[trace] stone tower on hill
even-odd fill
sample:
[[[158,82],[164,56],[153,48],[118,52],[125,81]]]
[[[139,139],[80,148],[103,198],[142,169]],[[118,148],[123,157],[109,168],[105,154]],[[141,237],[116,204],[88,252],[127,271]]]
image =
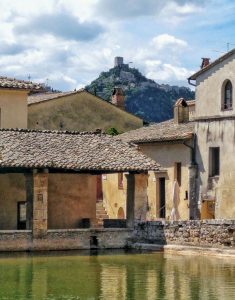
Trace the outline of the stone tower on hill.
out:
[[[115,57],[114,60],[114,67],[119,67],[123,65],[124,61],[123,57]]]

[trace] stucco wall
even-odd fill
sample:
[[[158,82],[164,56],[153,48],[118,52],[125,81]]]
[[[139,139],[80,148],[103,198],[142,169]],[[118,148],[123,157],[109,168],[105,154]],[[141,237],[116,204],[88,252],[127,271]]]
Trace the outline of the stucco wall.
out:
[[[127,185],[127,181],[124,172],[123,177],[123,189],[120,189],[118,185],[118,174],[110,174],[102,176],[103,188],[103,202],[108,215],[110,219],[118,219],[118,212],[120,208],[122,208],[126,219],[126,201]],[[144,174],[136,174],[135,177],[135,219],[142,220],[146,219],[147,209],[148,209],[147,200],[147,181],[148,175]]]
[[[149,215],[149,219],[159,218],[159,198],[158,177],[165,177],[166,191],[166,219],[169,219],[172,208],[172,194],[174,179],[174,162],[181,162],[182,166],[181,171],[181,176],[180,199],[178,209],[180,215],[180,219],[185,220],[189,218],[189,212],[188,207],[189,201],[185,199],[185,194],[188,190],[189,178],[189,172],[188,168],[190,163],[190,149],[182,144],[147,144],[139,146],[142,152],[156,161],[160,164],[160,166],[167,172],[156,173],[150,172],[148,183],[148,202],[150,206]]]
[[[144,145],[140,145],[140,150],[145,154],[159,163],[164,170],[164,172],[157,173],[151,172],[147,175],[135,175],[136,180],[135,181],[136,186],[135,191],[135,199],[136,203],[135,208],[135,215],[136,219],[144,219],[144,215],[147,220],[155,220],[160,217],[159,206],[159,190],[158,177],[165,177],[166,191],[166,219],[169,219],[172,208],[172,194],[174,179],[174,162],[181,162],[182,166],[181,171],[181,176],[180,199],[178,210],[180,215],[180,219],[185,220],[189,219],[189,201],[185,199],[186,193],[189,189],[189,169],[188,169],[190,162],[190,149],[182,144],[146,144]],[[117,211],[120,206],[126,209],[126,181],[124,175],[124,180],[123,191],[118,188],[118,174],[113,174],[111,175],[107,175],[103,181],[104,199],[106,210],[110,218],[117,218]]]
[[[25,201],[26,197],[25,186],[25,178],[23,174],[0,174],[0,230],[12,230],[17,229],[17,202],[21,201]]]
[[[198,123],[195,128],[197,136],[198,145],[197,152],[197,161],[199,165],[198,192],[199,201],[206,199],[215,199],[215,218],[220,219],[222,218],[235,219],[235,207],[234,203],[235,187],[235,161],[234,157],[235,149],[235,120],[220,120],[222,121],[200,122]],[[220,147],[220,176],[213,179],[209,177],[209,147]]]
[[[215,116],[225,116],[234,115],[234,111],[235,103],[233,105],[233,110],[225,111],[221,110],[222,92],[222,86],[225,80],[230,79],[234,88],[235,86],[235,54],[227,59],[221,63],[213,67],[209,70],[198,76],[196,83],[196,111],[195,116],[198,117],[208,116],[206,117]],[[235,90],[233,87],[233,101],[234,103],[235,97]]]
[[[96,214],[96,177],[88,174],[87,175],[75,174],[49,174],[48,191],[48,228],[55,229],[77,228],[82,218],[88,218],[94,221]],[[25,178],[23,174],[0,174],[0,230],[13,230],[17,229],[17,201],[26,201]]]
[[[27,92],[25,91],[7,90],[0,89],[0,128],[27,128]]]
[[[124,174],[123,179],[123,189],[118,188],[118,174],[109,174],[107,175],[103,175],[102,177],[103,193],[103,202],[107,213],[110,219],[114,219],[118,218],[118,212],[119,208],[123,208],[124,212],[126,218],[126,188],[127,184],[126,179]]]
[[[78,228],[80,222],[82,218],[88,218],[94,220],[96,216],[96,177],[88,174],[49,174],[48,189],[48,229],[57,229]]]
[[[143,121],[133,115],[123,111],[91,94],[83,92],[56,99],[42,102],[37,104],[28,105],[28,124],[29,128],[43,129],[60,130],[92,131],[98,128],[105,130],[111,127],[115,127],[119,132],[123,132],[141,127],[143,126]]]
[[[204,120],[198,121],[195,130],[197,137],[197,162],[199,166],[199,177],[197,182],[198,192],[198,201],[202,204],[198,207],[203,207],[202,201],[206,199],[215,200],[215,218],[235,218],[235,208],[233,199],[235,192],[235,162],[234,158],[235,144],[235,92],[235,55],[233,55],[222,62],[213,67],[209,70],[198,76],[196,83],[196,118],[209,117],[217,117],[217,119],[211,120]],[[209,178],[209,147],[220,147],[220,175],[213,178]],[[223,85],[226,80],[231,80],[233,87],[233,109],[224,111],[221,106],[223,99]],[[230,120],[225,118],[230,116]]]

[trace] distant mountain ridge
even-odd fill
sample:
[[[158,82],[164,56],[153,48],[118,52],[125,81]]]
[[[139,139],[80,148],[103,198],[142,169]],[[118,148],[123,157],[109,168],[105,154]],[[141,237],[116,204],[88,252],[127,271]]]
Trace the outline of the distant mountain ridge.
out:
[[[131,68],[126,64],[122,64],[124,65],[112,67],[109,71],[101,73],[98,78],[91,82],[86,88],[89,92],[94,93],[108,101],[111,101],[112,91],[114,87],[122,87],[125,93],[125,107],[127,111],[136,115],[148,122],[160,122],[172,118],[173,114],[173,105],[178,98],[183,97],[187,100],[194,99],[195,93],[186,87],[171,86],[167,84],[159,84],[152,80],[148,79],[135,68]]]

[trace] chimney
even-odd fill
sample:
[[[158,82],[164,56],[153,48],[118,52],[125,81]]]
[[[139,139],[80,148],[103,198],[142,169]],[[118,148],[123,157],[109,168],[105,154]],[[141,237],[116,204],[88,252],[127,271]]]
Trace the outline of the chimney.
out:
[[[202,69],[206,67],[210,64],[210,58],[202,58],[201,69]]]
[[[123,89],[120,87],[115,87],[112,93],[112,99],[111,103],[115,105],[121,109],[125,110],[125,95]]]
[[[184,98],[181,98],[177,100],[174,106],[174,122],[177,124],[187,122],[189,121],[189,108],[187,103]]]

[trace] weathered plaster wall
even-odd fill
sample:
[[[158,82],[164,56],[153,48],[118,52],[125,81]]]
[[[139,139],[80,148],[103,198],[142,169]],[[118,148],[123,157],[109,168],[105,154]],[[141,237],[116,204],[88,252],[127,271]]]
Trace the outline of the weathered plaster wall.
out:
[[[134,229],[133,235],[132,242],[138,242],[162,244],[169,244],[198,246],[215,247],[222,247],[227,246],[235,248],[235,220],[205,220],[203,221],[190,221],[168,222],[163,223],[159,221],[147,222],[141,222],[137,223]]]
[[[124,172],[123,179],[123,189],[120,189],[118,183],[118,174],[114,174],[104,175],[102,180],[103,184],[103,202],[108,215],[110,219],[118,219],[118,212],[120,208],[122,208],[126,219],[126,201],[127,185],[127,181]],[[147,181],[148,175],[144,174],[136,174],[135,177],[135,219],[144,220],[146,217],[148,207],[147,200]]]
[[[160,217],[159,204],[160,201],[159,196],[159,184],[158,179],[161,177],[165,177],[166,183],[166,219],[169,219],[172,208],[172,194],[174,179],[174,162],[181,162],[182,166],[181,172],[181,176],[180,199],[178,209],[181,219],[186,221],[189,217],[189,201],[185,200],[187,191],[189,190],[189,169],[188,169],[190,162],[190,149],[182,144],[146,144],[140,146],[140,150],[145,154],[158,162],[165,171],[157,173],[151,172],[147,175],[136,175],[136,187],[135,191],[136,205],[135,213],[137,219],[143,219],[145,215],[147,220],[155,220]],[[103,181],[103,193],[106,210],[110,218],[117,218],[117,212],[120,205],[125,211],[126,203],[126,182],[125,177],[123,183],[123,190],[118,188],[118,174],[113,174],[111,175],[107,175]]]
[[[121,207],[123,209],[125,217],[126,217],[126,194],[127,182],[124,174],[123,177],[123,188],[121,189],[119,188],[118,183],[118,174],[110,174],[106,175],[102,175],[103,194],[103,202],[107,213],[110,219],[114,219],[118,218],[118,211]]]
[[[139,146],[142,152],[156,161],[160,164],[160,166],[167,172],[156,173],[150,172],[148,183],[148,201],[150,208],[149,213],[149,219],[159,218],[159,192],[158,177],[165,177],[166,189],[166,219],[169,219],[172,208],[172,194],[174,178],[174,162],[181,162],[182,166],[181,171],[181,176],[180,199],[178,209],[181,219],[185,220],[189,218],[189,212],[188,207],[189,201],[185,200],[186,192],[189,188],[189,172],[188,168],[190,163],[190,149],[182,144],[147,144]]]
[[[29,128],[43,129],[60,130],[92,131],[98,128],[105,130],[111,127],[115,127],[119,132],[123,132],[141,127],[143,126],[143,121],[135,116],[115,107],[115,106],[91,94],[83,92],[52,100],[30,105],[28,107],[28,123]]]
[[[27,128],[27,91],[20,91],[12,90],[0,89],[0,128]]]
[[[82,218],[88,218],[94,221],[96,214],[96,180],[95,176],[90,175],[72,174],[49,174],[48,187],[48,228],[55,229],[78,228],[80,222]],[[22,174],[0,174],[0,230],[17,230],[17,202],[26,200],[25,176]]]
[[[82,218],[88,218],[94,221],[96,214],[96,177],[88,174],[49,174],[48,189],[48,229],[57,229],[78,228],[80,222]]]
[[[12,230],[17,229],[17,202],[21,201],[25,201],[26,197],[25,186],[25,178],[23,174],[0,174],[0,230]]]
[[[199,177],[197,182],[199,207],[204,215],[204,204],[201,202],[206,199],[215,200],[215,218],[235,218],[235,208],[233,198],[235,191],[234,183],[235,181],[235,162],[234,158],[235,142],[235,121],[234,119],[235,105],[234,101],[235,97],[235,54],[223,61],[198,77],[196,83],[196,118],[211,117],[217,117],[217,119],[211,120],[198,121],[195,130],[197,137],[197,162],[199,166]],[[220,147],[220,175],[213,178],[209,178],[209,147]],[[223,85],[226,80],[231,80],[233,87],[233,109],[229,110],[223,110],[221,106],[223,99]],[[223,117],[223,119],[218,119],[218,117]],[[230,116],[230,120],[225,118]]]
[[[235,213],[234,199],[235,191],[235,161],[234,157],[235,149],[235,120],[216,120],[218,121],[200,122],[196,125],[195,129],[197,136],[198,145],[197,152],[197,161],[199,165],[198,192],[199,201],[206,199],[215,199],[215,218],[218,219],[235,219]],[[213,178],[209,178],[209,147],[220,147],[220,176]]]
[[[209,70],[198,76],[196,83],[197,84],[196,89],[196,112],[195,117],[201,117],[205,116],[209,117],[214,116],[227,116],[234,115],[234,104],[233,106],[233,110],[225,111],[221,110],[222,92],[222,86],[225,80],[230,79],[234,88],[235,86],[235,54],[224,61],[217,65],[213,67]],[[233,100],[234,102],[235,96],[235,90],[233,87]]]

